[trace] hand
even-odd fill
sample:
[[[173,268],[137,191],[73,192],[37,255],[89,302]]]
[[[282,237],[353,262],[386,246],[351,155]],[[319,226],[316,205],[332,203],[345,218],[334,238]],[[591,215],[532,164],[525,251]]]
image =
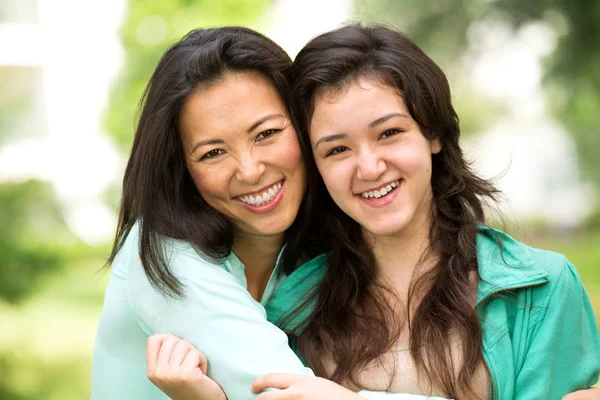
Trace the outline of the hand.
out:
[[[158,334],[150,337],[147,342],[146,357],[148,379],[173,400],[226,400],[226,395],[217,383],[205,375],[207,370],[208,362],[205,356],[189,343],[170,334]]]
[[[257,393],[268,388],[278,388],[283,390],[275,391],[269,391],[261,393],[255,400],[318,400],[322,399],[335,400],[355,400],[359,399],[364,400],[361,396],[331,381],[321,378],[295,374],[284,374],[270,373],[262,376],[256,379],[252,386],[252,392]]]
[[[562,400],[600,400],[600,388],[588,388],[590,389],[581,390],[571,393],[563,397]]]

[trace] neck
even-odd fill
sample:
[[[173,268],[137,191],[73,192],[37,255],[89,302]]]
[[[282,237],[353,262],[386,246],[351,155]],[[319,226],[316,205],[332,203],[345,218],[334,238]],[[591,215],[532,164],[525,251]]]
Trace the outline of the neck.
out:
[[[429,213],[420,213],[405,230],[389,235],[374,235],[365,231],[365,237],[372,250],[380,272],[381,279],[386,286],[393,288],[397,295],[404,299],[412,282],[430,268],[435,258],[428,252],[430,244],[430,220]]]
[[[265,290],[277,260],[280,251],[283,244],[284,237],[283,233],[269,236],[250,234],[243,232],[236,232],[234,238],[232,250],[244,265],[247,284],[247,289],[255,300],[260,301]]]

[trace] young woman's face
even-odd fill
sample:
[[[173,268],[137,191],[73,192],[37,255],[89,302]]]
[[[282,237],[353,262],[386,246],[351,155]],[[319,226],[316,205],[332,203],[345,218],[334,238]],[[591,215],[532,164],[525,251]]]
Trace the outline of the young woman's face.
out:
[[[317,96],[310,131],[311,144],[317,167],[332,198],[341,209],[374,236],[385,236],[406,233],[415,234],[414,229],[420,230],[428,221],[432,197],[431,185],[432,155],[442,150],[439,141],[435,140],[431,142],[424,137],[418,125],[409,114],[403,99],[393,88],[374,80],[363,78],[341,90],[327,90]]]
[[[306,182],[305,171],[294,127],[289,118],[288,112],[275,87],[261,74],[250,72],[228,74],[223,80],[208,88],[199,90],[187,99],[180,116],[180,130],[188,169],[199,192],[207,203],[232,222],[236,230],[252,234],[266,235],[279,234],[287,230],[296,217],[305,189]]]

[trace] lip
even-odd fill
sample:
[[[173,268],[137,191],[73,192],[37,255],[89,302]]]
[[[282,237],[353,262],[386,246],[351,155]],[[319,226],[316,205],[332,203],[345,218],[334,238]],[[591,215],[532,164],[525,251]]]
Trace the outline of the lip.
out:
[[[281,179],[281,180],[268,185],[254,192],[250,192],[241,194],[236,196],[234,196],[234,199],[245,196],[249,196],[250,195],[255,196],[263,193],[273,186],[279,183],[284,183],[285,179]]]
[[[237,204],[250,211],[254,213],[260,214],[269,212],[276,208],[281,201],[282,200],[286,185],[285,184],[285,179],[275,183],[280,183],[281,181],[282,186],[278,192],[272,200],[265,204],[259,205],[253,205],[246,203],[242,201],[237,198],[234,199]],[[260,190],[264,191],[267,187],[267,189],[275,184],[271,184]],[[256,191],[255,194],[260,194],[262,191]],[[249,195],[245,194],[241,196]]]
[[[380,185],[379,186],[364,190],[354,194],[359,196],[363,193],[371,191],[379,190],[384,187],[396,181],[401,182],[402,180],[403,179],[399,178]]]
[[[367,205],[371,207],[376,208],[383,207],[393,202],[398,195],[399,189],[403,186],[404,182],[403,178],[398,180],[398,185],[392,192],[385,196],[378,198],[372,197],[374,198],[365,198],[360,194],[354,195],[357,197]],[[371,190],[376,190],[375,188]]]

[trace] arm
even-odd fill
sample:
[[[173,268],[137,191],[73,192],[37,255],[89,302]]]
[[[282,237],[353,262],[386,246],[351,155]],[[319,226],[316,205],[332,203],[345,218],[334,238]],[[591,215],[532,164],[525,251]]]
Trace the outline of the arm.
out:
[[[600,399],[600,388],[588,388],[590,389],[576,391],[562,398],[562,400],[596,400]]]
[[[184,285],[185,299],[170,299],[157,292],[147,279],[139,260],[132,256],[128,281],[129,289],[129,300],[139,324],[148,335],[159,333],[171,333],[184,339],[203,351],[210,363],[206,374],[220,384],[229,399],[254,399],[255,395],[249,391],[254,379],[266,373],[276,371],[309,375],[311,371],[305,368],[288,345],[287,336],[275,326],[267,322],[264,310],[234,278],[219,265],[214,265],[200,258],[191,248],[175,250],[170,258],[170,265],[173,272]]]
[[[600,344],[597,325],[589,299],[582,285],[575,269],[570,263],[566,262],[549,297],[545,314],[541,320],[534,325],[531,333],[522,368],[516,378],[515,399],[549,398],[558,398],[576,390],[590,387],[597,382],[600,369]]]

